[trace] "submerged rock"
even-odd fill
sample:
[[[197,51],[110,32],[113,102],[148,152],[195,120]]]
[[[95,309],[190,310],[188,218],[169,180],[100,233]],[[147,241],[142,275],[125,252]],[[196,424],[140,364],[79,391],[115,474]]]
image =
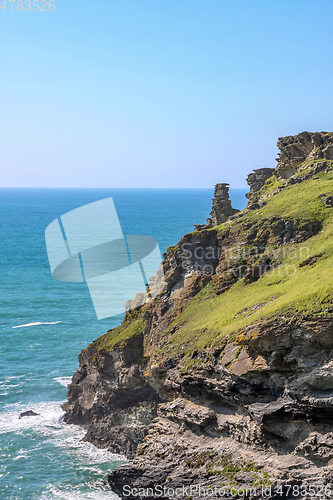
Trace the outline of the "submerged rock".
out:
[[[26,417],[35,416],[41,415],[40,414],[35,412],[32,410],[27,410],[29,411],[22,412],[19,417],[19,419]]]

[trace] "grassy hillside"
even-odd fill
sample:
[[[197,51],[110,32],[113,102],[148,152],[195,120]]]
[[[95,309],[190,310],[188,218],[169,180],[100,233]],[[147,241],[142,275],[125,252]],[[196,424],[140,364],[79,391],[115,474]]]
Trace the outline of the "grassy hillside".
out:
[[[168,329],[176,331],[169,338],[170,344],[175,346],[186,345],[188,349],[203,348],[212,345],[218,345],[223,337],[241,331],[247,325],[281,316],[298,318],[310,315],[331,315],[333,311],[333,281],[332,277],[333,265],[333,207],[325,206],[318,195],[325,193],[329,194],[333,192],[332,172],[324,173],[295,185],[289,185],[280,192],[268,198],[265,205],[257,211],[248,214],[242,224],[273,216],[303,220],[319,220],[323,226],[319,234],[299,244],[287,245],[271,251],[278,252],[281,264],[263,275],[258,281],[244,286],[243,279],[234,284],[231,289],[221,295],[215,295],[212,284],[208,284],[192,301],[186,309]],[[225,231],[227,226],[238,224],[237,220],[221,225],[220,232]],[[277,187],[276,179],[272,178],[268,184],[272,191]],[[310,264],[299,267],[307,258],[317,256]],[[271,191],[265,185],[261,193],[267,194]],[[173,328],[177,325],[181,328]]]
[[[232,220],[212,229],[223,235],[233,228],[244,228],[275,216],[296,221],[316,221],[320,222],[320,231],[315,235],[301,243],[272,246],[269,250],[276,257],[274,267],[262,275],[257,281],[244,285],[244,278],[240,279],[225,293],[216,295],[212,281],[194,297],[189,304],[164,331],[163,342],[156,346],[155,353],[160,356],[170,356],[184,351],[189,354],[196,349],[204,349],[221,344],[229,336],[235,336],[248,325],[280,317],[297,320],[304,317],[318,315],[327,316],[333,314],[333,282],[331,274],[333,267],[333,207],[325,206],[318,195],[333,193],[333,161],[325,161],[326,171],[318,172],[321,161],[307,161],[292,180],[276,180],[273,175],[264,185],[256,198],[264,201],[264,205],[256,210],[244,210],[241,218]],[[128,321],[110,332],[99,340],[100,347],[106,350],[123,341],[129,336],[137,335],[144,327],[143,319],[137,320],[139,313],[133,314],[134,323],[129,325]]]

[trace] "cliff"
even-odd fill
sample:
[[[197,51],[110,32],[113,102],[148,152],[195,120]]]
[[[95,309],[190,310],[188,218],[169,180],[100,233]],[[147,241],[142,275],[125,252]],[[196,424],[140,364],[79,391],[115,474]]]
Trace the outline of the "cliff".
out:
[[[184,487],[186,497],[199,498],[204,493],[197,488],[219,488],[211,496],[235,497],[235,491],[248,488],[247,498],[298,498],[301,484],[316,490],[303,490],[302,498],[327,497],[333,477],[333,290],[331,274],[333,259],[332,239],[333,233],[333,161],[331,157],[333,134],[304,132],[298,136],[279,139],[280,157],[275,170],[259,169],[249,176],[250,189],[248,206],[241,212],[235,213],[218,225],[198,230],[186,235],[164,255],[165,289],[157,298],[127,314],[122,325],[96,340],[79,355],[80,366],[69,386],[65,420],[70,423],[78,423],[87,429],[86,439],[101,447],[126,454],[130,461],[109,474],[111,489],[124,498],[136,498],[134,493],[127,494],[126,488],[167,488],[159,498],[173,498],[172,489]],[[146,498],[154,498],[154,490],[145,491]],[[293,485],[288,493],[284,485]]]

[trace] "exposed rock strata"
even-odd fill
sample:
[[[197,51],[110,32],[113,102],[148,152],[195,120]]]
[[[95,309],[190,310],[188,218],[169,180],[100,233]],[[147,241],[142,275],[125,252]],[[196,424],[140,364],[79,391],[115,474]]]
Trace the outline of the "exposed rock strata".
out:
[[[268,179],[273,175],[274,169],[272,168],[260,168],[262,169],[257,169],[252,172],[254,173],[250,173],[247,178],[247,182],[250,187],[250,193],[247,193],[245,197],[250,198],[253,193],[259,191],[262,187],[266,181]]]
[[[180,369],[180,359],[170,362],[168,366],[149,366],[148,359],[140,366],[138,380],[145,376],[150,385],[146,401],[134,400],[132,375],[127,379],[128,399],[124,400],[116,389],[113,404],[101,393],[108,373],[114,372],[114,362],[111,356],[94,362],[94,344],[81,355],[81,365],[86,367],[87,375],[82,378],[82,369],[74,379],[69,392],[69,411],[86,409],[88,421],[87,439],[99,445],[132,456],[138,445],[134,460],[112,472],[108,479],[113,491],[123,496],[123,486],[130,484],[132,488],[153,488],[157,485],[169,488],[199,484],[203,487],[225,484],[229,489],[236,481],[239,488],[251,487],[256,477],[258,485],[300,484],[306,482],[316,485],[328,484],[332,479],[332,458],[333,380],[332,371],[333,347],[333,325],[330,319],[304,321],[298,325],[281,321],[248,327],[237,340],[243,349],[236,358],[233,342],[208,354],[200,367],[185,372]],[[169,402],[159,403],[157,415],[155,410],[157,401],[153,387]],[[97,365],[99,372],[95,381],[99,386],[84,381],[95,372]],[[140,350],[135,350],[138,357],[130,359],[136,368],[140,365]],[[74,383],[80,386],[81,401],[75,393]],[[70,422],[83,421],[84,417],[81,412],[79,419],[66,419]],[[122,379],[123,372],[120,368],[117,378]],[[154,401],[154,412],[150,406]],[[117,348],[114,354],[122,352]]]
[[[277,177],[281,177],[287,179],[296,173],[299,167],[307,158],[312,160],[323,159],[333,160],[333,133],[321,132],[313,133],[303,132],[295,136],[288,136],[279,139],[277,144],[280,150],[278,161],[278,164],[274,172]]]
[[[216,184],[215,189],[214,196],[212,204],[211,218],[207,220],[207,225],[212,227],[221,224],[227,220],[231,216],[239,212],[239,209],[233,209],[229,197],[229,184],[224,183]]]
[[[85,440],[102,447],[106,447],[116,453],[125,454],[129,457],[133,455],[139,443],[141,443],[147,432],[150,422],[156,415],[157,405],[161,400],[155,390],[147,383],[142,374],[141,365],[143,354],[143,340],[142,336],[130,338],[124,346],[115,348],[109,353],[104,352],[96,354],[96,347],[93,343],[90,348],[82,351],[79,357],[80,367],[74,375],[68,390],[67,402],[63,406],[66,413],[64,422],[78,424],[87,429]]]
[[[333,463],[333,442],[332,438],[333,396],[332,358],[333,352],[333,325],[331,320],[308,320],[299,325],[281,321],[248,328],[240,339],[243,349],[236,359],[233,344],[226,345],[223,352],[216,351],[201,368],[182,374],[176,364],[161,375],[160,367],[154,367],[151,378],[173,401],[159,405],[158,415],[152,422],[147,436],[139,449],[135,460],[112,472],[109,477],[109,482],[115,492],[122,495],[124,484],[130,484],[134,487],[153,488],[158,484],[166,488],[195,484],[205,486],[237,484],[237,488],[246,488],[254,483],[254,474],[257,484],[264,485],[297,484],[325,485],[332,481]]]

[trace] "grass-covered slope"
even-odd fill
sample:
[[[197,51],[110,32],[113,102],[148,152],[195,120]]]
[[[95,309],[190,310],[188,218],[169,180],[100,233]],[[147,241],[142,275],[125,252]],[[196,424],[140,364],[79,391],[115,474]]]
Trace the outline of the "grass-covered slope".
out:
[[[167,357],[183,352],[189,354],[197,349],[205,349],[223,344],[228,336],[236,337],[248,325],[267,321],[278,317],[296,321],[301,318],[318,315],[329,316],[333,313],[333,282],[331,273],[333,269],[333,207],[324,204],[320,196],[333,194],[333,160],[306,160],[289,180],[278,180],[273,175],[255,195],[255,201],[260,203],[256,209],[246,209],[235,217],[223,224],[208,231],[215,231],[220,242],[229,233],[229,244],[242,245],[244,235],[250,231],[260,233],[261,221],[269,221],[276,217],[286,220],[293,220],[298,227],[305,223],[315,222],[320,229],[311,237],[300,242],[284,243],[268,240],[264,253],[271,256],[272,266],[255,281],[247,284],[242,276],[238,279],[222,293],[216,293],[213,277],[198,294],[182,303],[170,302],[172,311],[164,321],[158,308],[160,303],[170,299],[170,288],[152,304],[148,304],[128,315],[124,323],[97,341],[99,349],[109,350],[125,341],[128,337],[144,333],[147,338],[149,355]],[[158,317],[160,332],[157,341],[153,339],[154,322],[146,319],[153,316]],[[167,259],[181,248],[179,244],[168,250]],[[233,234],[238,235],[230,243]]]
[[[144,326],[144,321],[142,318],[139,318],[128,321],[124,321],[120,326],[115,328],[111,330],[106,334],[100,337],[94,343],[97,350],[110,351],[116,346],[121,346],[128,339],[135,336],[142,334]]]
[[[238,332],[250,324],[278,316],[297,317],[319,314],[324,315],[332,315],[333,309],[333,207],[325,206],[319,197],[320,194],[328,194],[333,192],[333,172],[322,172],[316,177],[295,185],[291,184],[278,193],[268,198],[265,205],[254,213],[249,212],[242,221],[243,224],[272,216],[302,220],[316,220],[321,222],[321,229],[318,234],[301,243],[285,245],[280,248],[272,248],[270,252],[279,256],[280,264],[263,274],[259,280],[244,286],[244,279],[240,280],[222,295],[215,295],[213,284],[208,284],[170,326],[170,330],[176,330],[169,339],[170,344],[186,344],[194,348],[218,344],[227,335]],[[240,224],[237,219],[229,223],[225,223],[220,229],[221,232],[225,231],[227,226]],[[309,258],[309,264],[300,265]],[[274,178],[271,182],[276,189]],[[265,194],[269,193],[265,185]]]

